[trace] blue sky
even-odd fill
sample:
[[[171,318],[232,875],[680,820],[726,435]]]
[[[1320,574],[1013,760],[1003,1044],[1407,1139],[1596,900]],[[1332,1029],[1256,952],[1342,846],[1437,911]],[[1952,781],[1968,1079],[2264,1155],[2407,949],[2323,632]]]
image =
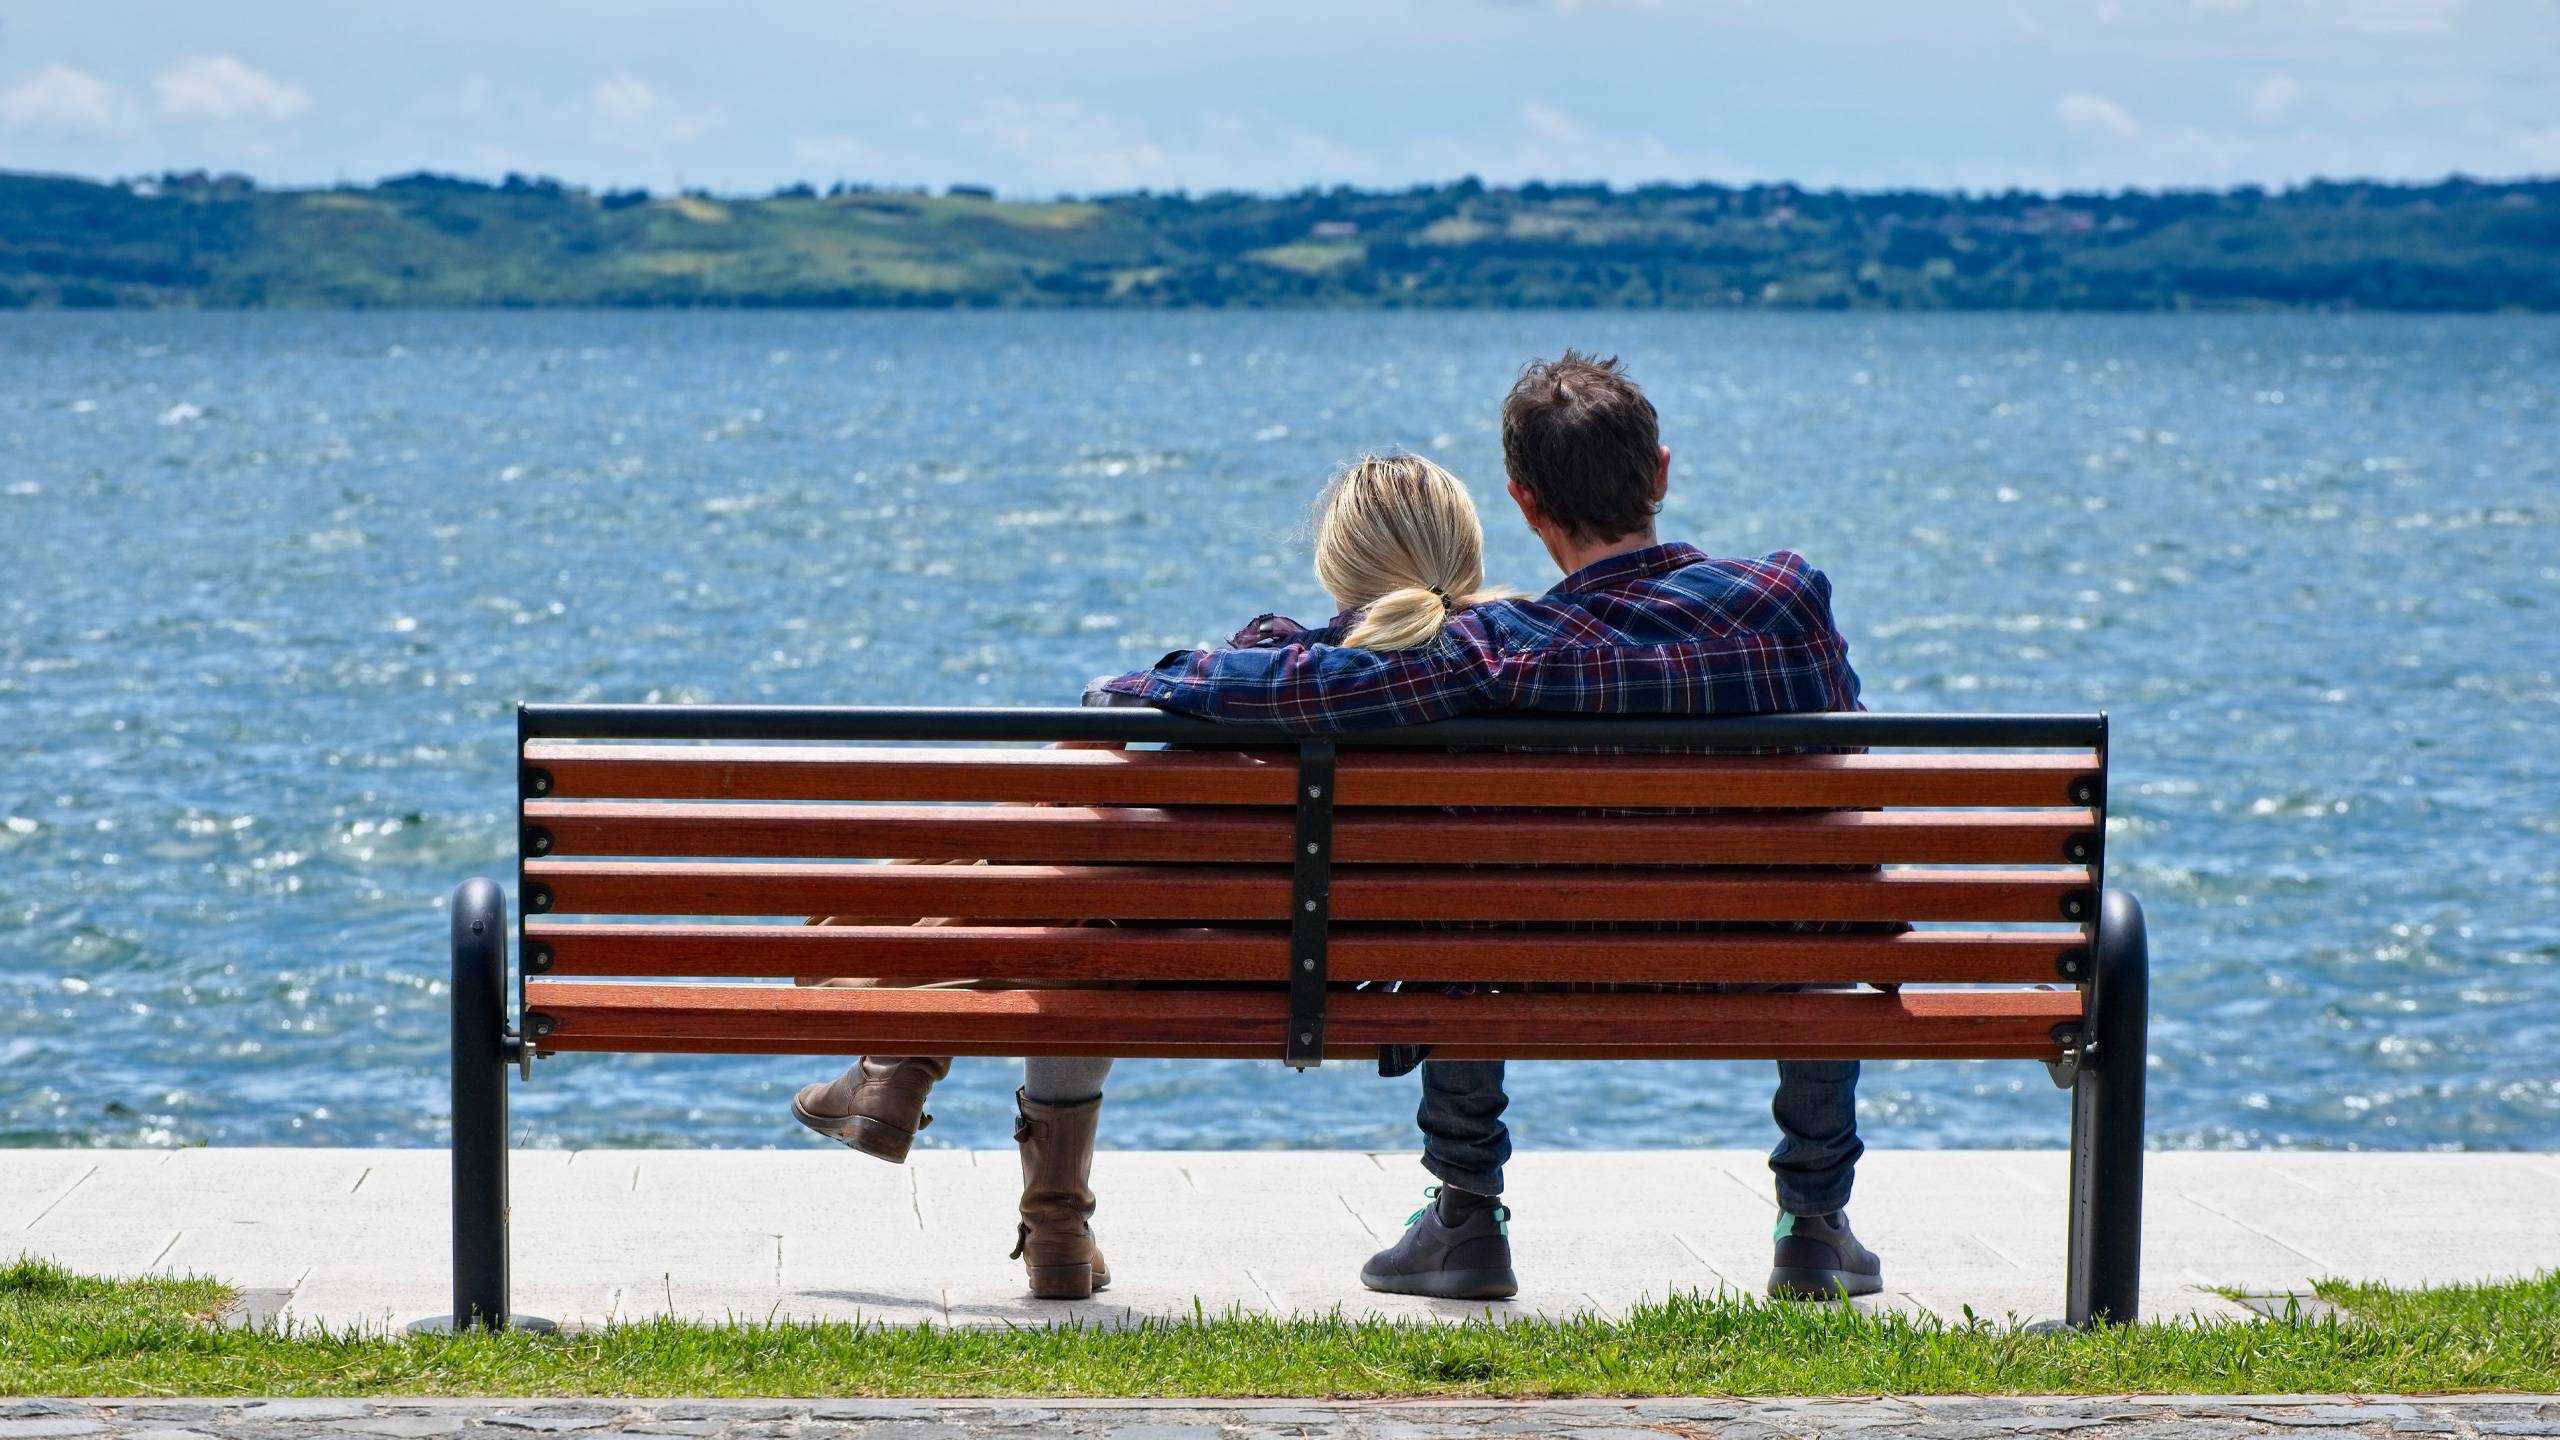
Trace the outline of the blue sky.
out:
[[[1791,180],[1812,185],[2047,188],[2282,183],[2313,177],[2560,174],[2560,0],[1862,0],[1858,3],[1642,0],[1129,0],[1125,3],[661,3],[657,0],[316,4],[309,0],[0,0],[0,168],[124,175],[197,168],[242,170],[272,184],[364,180],[423,167],[492,177],[511,168],[589,183],[759,191],[793,179],[990,184],[1017,196],[1152,187],[1282,189],[1312,183],[1391,185],[1438,179]]]

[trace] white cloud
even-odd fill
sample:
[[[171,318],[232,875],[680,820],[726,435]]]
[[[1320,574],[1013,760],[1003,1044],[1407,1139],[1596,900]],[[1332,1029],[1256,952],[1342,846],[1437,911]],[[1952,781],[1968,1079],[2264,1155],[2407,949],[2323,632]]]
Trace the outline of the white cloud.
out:
[[[2417,35],[2432,36],[2450,33],[2464,0],[2338,0],[2330,14],[2352,29],[2372,36],[2395,37]]]
[[[840,136],[806,139],[794,148],[800,163],[832,172],[932,180],[985,180],[1026,193],[1100,193],[1142,188],[1285,190],[1308,184],[1396,185],[1474,174],[1494,184],[1539,179],[1611,180],[1619,183],[1758,173],[1730,155],[1689,144],[1674,145],[1647,131],[1608,129],[1542,100],[1525,102],[1478,133],[1423,132],[1362,143],[1265,113],[1198,112],[1161,126],[1072,100],[999,102],[939,125],[911,117],[895,151]],[[926,133],[957,135],[969,142],[962,157],[931,157],[912,142]]]
[[[301,113],[309,107],[309,97],[300,85],[280,81],[228,55],[192,57],[161,72],[153,82],[163,112],[173,117],[215,120],[255,119],[285,120]]]
[[[1589,129],[1558,108],[1540,101],[1529,101],[1521,107],[1518,118],[1522,128],[1538,139],[1571,143],[1587,143],[1590,137]]]
[[[627,74],[618,74],[596,83],[588,99],[594,115],[603,125],[598,139],[622,147],[655,147],[669,143],[686,144],[699,138],[716,123],[716,112],[677,113],[649,84]]]
[[[2262,126],[2272,126],[2283,121],[2302,97],[2302,86],[2289,75],[2275,74],[2267,77],[2250,92],[2244,104],[2244,110],[2250,120]]]
[[[2059,97],[2055,106],[2056,116],[2066,128],[2078,135],[2103,138],[2130,139],[2140,133],[2140,126],[2123,106],[2106,97],[2084,92],[2072,92]]]
[[[633,77],[624,75],[598,82],[593,93],[593,102],[598,113],[609,123],[622,126],[636,126],[646,123],[659,109],[659,100],[651,86]]]
[[[109,127],[115,117],[110,88],[93,74],[56,63],[27,80],[0,93],[0,129],[46,133],[71,134],[101,131]]]
[[[829,135],[801,138],[793,144],[794,159],[809,172],[804,178],[823,179],[865,178],[888,169],[888,157],[875,146],[852,136]]]
[[[1533,179],[1566,180],[1605,179],[1620,183],[1664,179],[1685,179],[1736,173],[1738,166],[1732,157],[1676,148],[1651,132],[1606,132],[1548,103],[1533,100],[1523,104],[1517,114],[1515,136],[1495,141],[1499,162],[1465,167],[1489,181],[1506,182]]]
[[[1137,128],[1074,100],[1031,103],[1009,100],[983,108],[973,128],[1000,150],[1017,157],[1051,183],[1075,190],[1114,191],[1181,183],[1164,147]]]

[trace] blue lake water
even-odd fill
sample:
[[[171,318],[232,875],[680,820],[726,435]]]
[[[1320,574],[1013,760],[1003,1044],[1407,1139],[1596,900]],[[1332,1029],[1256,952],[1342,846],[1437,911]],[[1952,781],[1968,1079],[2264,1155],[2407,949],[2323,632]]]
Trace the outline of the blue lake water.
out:
[[[2560,1147],[2560,320],[2544,318],[1249,314],[569,314],[0,315],[0,1144],[438,1143],[444,1121],[443,896],[464,875],[510,869],[510,708],[519,698],[877,703],[1065,702],[1087,677],[1223,634],[1262,609],[1322,614],[1299,532],[1327,468],[1365,447],[1412,445],[1449,462],[1486,499],[1496,579],[1541,588],[1554,576],[1500,500],[1495,404],[1521,360],[1571,344],[1623,352],[1662,408],[1676,461],[1665,532],[1724,552],[1798,548],[1827,569],[1875,709],[2109,709],[2116,719],[2111,879],[2146,899],[2155,931],[2154,1133],[2167,1146]],[[1409,1145],[1413,1083],[1335,1067],[1167,1062],[1124,1065],[1105,1129],[1122,1146]],[[516,1102],[525,1143],[802,1145],[783,1101],[825,1061],[575,1058],[549,1062]],[[1766,1065],[1517,1066],[1516,1133],[1530,1146],[1763,1145]],[[2059,1144],[2066,1108],[2038,1066],[1870,1066],[1863,1094],[1870,1143],[1923,1146]],[[987,1061],[954,1075],[932,1142],[1003,1144],[1013,1075]]]

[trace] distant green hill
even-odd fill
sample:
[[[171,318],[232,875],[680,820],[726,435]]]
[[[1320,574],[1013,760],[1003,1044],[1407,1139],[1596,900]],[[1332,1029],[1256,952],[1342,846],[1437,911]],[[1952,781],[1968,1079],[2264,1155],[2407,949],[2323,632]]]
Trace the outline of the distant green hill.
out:
[[[1697,307],[2143,310],[2338,307],[2414,310],[2560,310],[2560,183],[2316,184],[2292,190],[2068,195],[1814,192],[1787,186],[1440,185],[1386,193],[1336,189],[1283,196],[1134,194],[1055,202],[1002,201],[963,186],[948,194],[797,187],[760,199],[590,191],[516,176],[496,185],[419,173],[364,187],[277,191],[199,175],[129,185],[0,172],[0,307],[854,306]]]

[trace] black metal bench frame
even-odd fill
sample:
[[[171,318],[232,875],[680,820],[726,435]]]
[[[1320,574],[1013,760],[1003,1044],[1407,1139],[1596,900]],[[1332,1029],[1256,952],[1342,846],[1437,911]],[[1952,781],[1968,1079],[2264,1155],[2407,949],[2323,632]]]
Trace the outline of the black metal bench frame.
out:
[[[523,759],[527,742],[542,739],[1034,743],[1068,741],[1297,749],[1300,778],[1292,923],[1291,1012],[1285,1064],[1315,1065],[1322,1049],[1333,762],[1341,748],[1845,749],[1867,747],[2090,747],[2098,754],[2098,783],[2071,798],[2099,810],[2101,823],[2072,860],[2085,860],[2102,888],[2107,724],[2104,714],[1934,715],[1828,714],[1653,718],[1501,714],[1323,738],[1217,723],[1152,710],[523,704],[517,708],[517,894],[523,896],[511,945],[506,894],[493,879],[471,878],[452,894],[451,920],[452,1323],[503,1328],[515,1322],[511,1302],[507,1141],[509,1072],[530,1080],[547,1021],[525,1006],[526,955],[524,917],[543,909],[541,887],[526,888],[523,860],[546,853],[549,837],[525,824],[522,802],[549,794],[550,776]],[[2131,893],[2106,888],[2065,903],[2088,935],[2085,963],[2063,975],[2082,990],[2085,1019],[2063,1035],[2054,1080],[2072,1091],[2066,1321],[2073,1326],[2133,1322],[2138,1312],[2150,969],[2143,911]]]

